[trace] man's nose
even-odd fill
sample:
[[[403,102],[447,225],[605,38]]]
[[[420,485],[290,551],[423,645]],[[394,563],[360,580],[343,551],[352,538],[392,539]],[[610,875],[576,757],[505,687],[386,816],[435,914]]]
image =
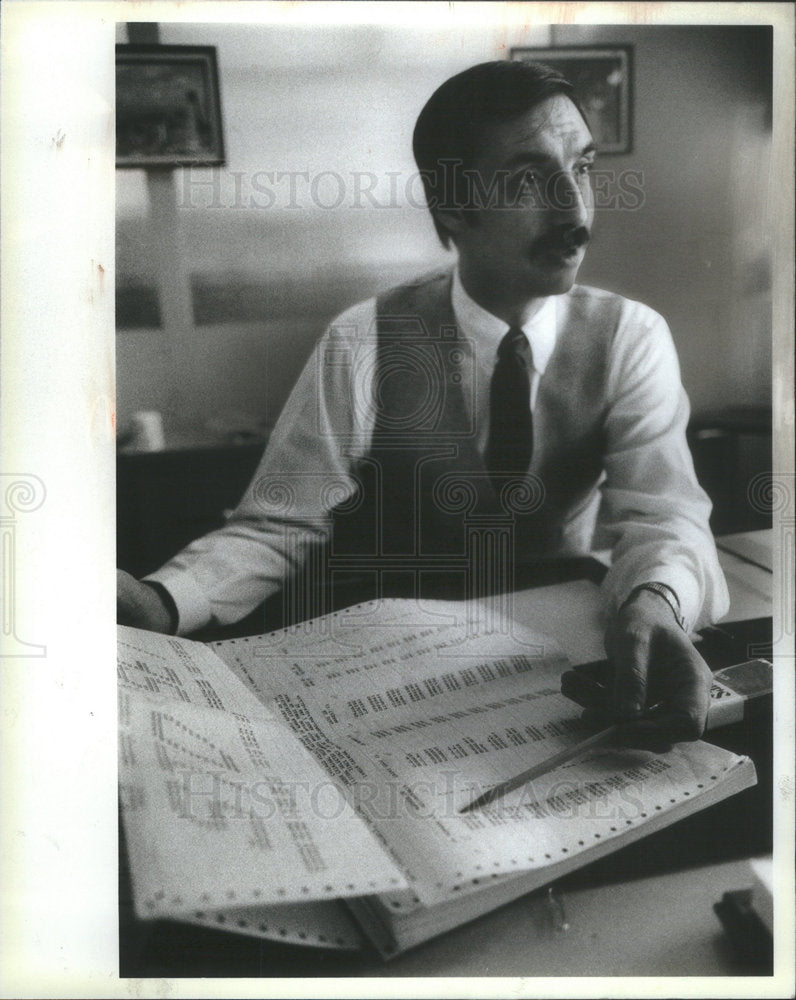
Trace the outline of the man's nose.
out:
[[[556,223],[563,225],[577,227],[588,226],[590,219],[591,198],[589,188],[584,188],[576,177],[563,171],[551,177],[549,182],[546,201],[548,209],[554,214]]]

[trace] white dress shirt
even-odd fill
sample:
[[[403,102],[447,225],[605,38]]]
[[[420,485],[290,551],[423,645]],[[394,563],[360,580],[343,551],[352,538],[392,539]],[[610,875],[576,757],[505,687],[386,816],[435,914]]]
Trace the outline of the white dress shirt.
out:
[[[277,423],[249,489],[226,526],[195,541],[147,579],[163,584],[176,602],[181,635],[210,624],[230,624],[243,617],[283,586],[283,581],[298,568],[310,547],[323,540],[330,524],[330,509],[354,491],[353,464],[369,452],[376,414],[374,395],[376,299],[366,300],[343,313],[329,326],[301,375]],[[644,305],[622,299],[621,319],[613,336],[608,381],[607,449],[600,503],[565,528],[561,553],[585,553],[593,546],[612,548],[612,566],[603,584],[606,611],[611,614],[638,583],[658,581],[669,585],[679,598],[686,625],[691,629],[718,619],[728,608],[728,595],[708,525],[710,502],[697,484],[685,438],[689,409],[672,340],[664,319]],[[474,388],[464,403],[475,410],[476,444],[483,456],[488,438],[489,386],[498,345],[509,326],[471,300],[454,271],[452,306],[461,335],[471,341],[474,350],[465,358],[464,383]],[[562,296],[543,298],[523,328],[532,351],[531,408],[556,343]],[[579,287],[578,294],[609,294]]]

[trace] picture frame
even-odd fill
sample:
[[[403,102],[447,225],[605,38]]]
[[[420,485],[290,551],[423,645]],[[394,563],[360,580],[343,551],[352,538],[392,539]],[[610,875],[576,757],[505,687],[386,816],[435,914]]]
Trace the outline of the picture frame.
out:
[[[510,59],[541,62],[561,72],[571,83],[582,106],[600,154],[626,154],[632,152],[632,46],[553,46],[544,48],[515,47],[510,49]]]
[[[182,166],[223,165],[225,160],[219,81],[215,46],[195,46],[144,44],[121,44],[116,46],[116,166],[122,168],[174,168]]]

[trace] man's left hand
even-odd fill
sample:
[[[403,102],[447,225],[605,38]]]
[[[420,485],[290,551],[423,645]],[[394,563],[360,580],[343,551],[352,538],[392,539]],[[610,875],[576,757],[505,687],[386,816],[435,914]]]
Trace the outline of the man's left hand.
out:
[[[601,721],[610,719],[620,724],[620,739],[627,746],[664,752],[677,742],[700,739],[705,729],[710,701],[711,671],[675,618],[665,599],[651,591],[640,590],[618,612],[606,632],[605,644],[614,680],[601,697],[579,697],[576,692],[580,685],[572,683],[573,671],[565,675],[564,690],[587,708],[587,714]]]

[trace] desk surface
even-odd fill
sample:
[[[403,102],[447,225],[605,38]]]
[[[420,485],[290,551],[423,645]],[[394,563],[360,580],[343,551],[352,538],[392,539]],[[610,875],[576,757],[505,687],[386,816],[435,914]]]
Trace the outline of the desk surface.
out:
[[[603,627],[600,617],[600,595],[598,585],[591,580],[575,580],[567,583],[518,591],[510,596],[510,615],[556,638],[572,664],[586,663],[604,658]],[[772,565],[773,531],[759,531],[727,536],[717,539],[719,560],[726,577],[730,598],[730,608],[722,621],[740,622],[772,617],[773,573],[765,567]]]
[[[141,955],[145,968],[122,960],[121,976],[323,977],[328,976],[393,978],[398,977],[587,977],[612,976],[672,977],[771,975],[770,971],[737,955],[712,907],[725,893],[752,886],[748,861],[738,860],[600,886],[557,889],[568,929],[562,929],[561,910],[554,911],[544,890],[531,894],[385,963],[371,950],[360,953],[338,953],[272,943],[187,925],[155,924],[146,929],[150,939],[143,942]]]
[[[752,974],[760,970],[744,964],[733,952],[712,906],[726,892],[751,886],[748,862],[735,861],[610,885],[562,892],[561,896],[569,929],[561,930],[544,893],[523,898],[451,934],[444,935],[378,969],[372,965],[365,974],[379,976],[437,976],[442,975],[481,976],[704,976]]]
[[[762,530],[718,537],[716,541],[720,564],[724,572],[730,595],[730,609],[724,620],[735,621],[771,616],[773,595],[773,530]]]

